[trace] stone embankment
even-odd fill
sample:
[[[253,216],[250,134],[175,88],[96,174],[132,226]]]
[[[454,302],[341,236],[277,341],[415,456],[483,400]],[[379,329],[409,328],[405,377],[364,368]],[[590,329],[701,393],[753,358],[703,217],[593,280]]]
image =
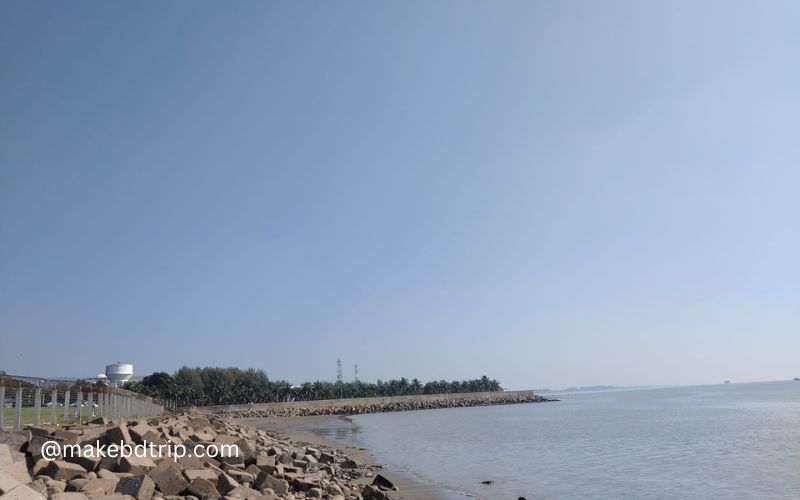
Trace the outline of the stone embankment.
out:
[[[379,473],[380,466],[361,464],[337,451],[318,446],[313,448],[285,439],[279,439],[264,431],[233,424],[221,417],[196,414],[113,422],[100,419],[91,424],[57,428],[31,427],[21,431],[0,432],[0,497],[4,500],[34,500],[44,498],[60,500],[198,500],[215,500],[223,498],[286,500],[311,498],[334,500],[385,500],[391,498],[388,492],[396,489],[390,480]],[[84,453],[76,457],[63,456],[50,461],[45,458],[49,453],[46,442],[104,448],[108,457]],[[132,446],[150,443],[164,446],[159,450],[148,448],[144,456],[110,457],[108,445],[121,442]],[[226,456],[214,458],[198,456],[214,447],[218,453],[223,445],[228,445]],[[175,450],[180,447],[189,452],[183,458],[164,457],[166,448]],[[202,452],[191,457],[198,448]]]
[[[203,407],[202,410],[232,418],[257,418],[303,416],[350,415],[373,413],[481,406],[530,403],[557,401],[536,395],[531,391],[511,391],[491,393],[473,393],[438,395],[408,396],[377,398],[359,398],[332,400],[228,406]]]

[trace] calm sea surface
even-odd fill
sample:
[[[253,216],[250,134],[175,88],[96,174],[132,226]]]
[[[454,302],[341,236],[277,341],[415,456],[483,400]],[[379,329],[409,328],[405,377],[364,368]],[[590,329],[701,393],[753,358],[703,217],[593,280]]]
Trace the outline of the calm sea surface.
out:
[[[800,382],[790,381],[575,394],[558,396],[562,401],[551,403],[436,410],[354,416],[355,429],[342,422],[320,432],[365,447],[392,470],[401,471],[456,492],[486,499],[560,499],[565,498],[610,499],[645,498],[668,499],[800,499]],[[480,484],[485,480],[495,481],[490,485]]]

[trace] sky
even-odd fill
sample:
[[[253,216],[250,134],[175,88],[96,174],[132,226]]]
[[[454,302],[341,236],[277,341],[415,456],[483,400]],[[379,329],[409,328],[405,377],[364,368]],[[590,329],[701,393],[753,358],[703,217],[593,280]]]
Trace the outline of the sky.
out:
[[[784,379],[800,375],[800,30],[800,5],[795,2],[447,1],[430,2],[1,2],[0,23],[0,370],[31,376],[92,376],[114,361],[132,362],[137,374],[207,365],[263,368],[272,379],[335,380],[338,357],[349,380],[357,363],[360,380],[399,378],[460,379],[489,375],[511,389],[592,385],[691,384]]]

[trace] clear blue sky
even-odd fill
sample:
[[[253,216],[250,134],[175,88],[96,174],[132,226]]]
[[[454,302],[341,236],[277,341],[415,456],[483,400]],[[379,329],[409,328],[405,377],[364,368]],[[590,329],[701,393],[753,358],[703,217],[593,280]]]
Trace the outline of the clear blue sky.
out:
[[[796,2],[473,2],[4,2],[0,14],[0,370],[33,375],[93,375],[115,360],[131,361],[139,374],[196,364],[253,367],[292,381],[335,378],[335,358],[342,358],[348,379],[356,362],[362,379],[496,377],[509,388],[602,384],[632,385],[781,379],[800,375],[800,8]]]

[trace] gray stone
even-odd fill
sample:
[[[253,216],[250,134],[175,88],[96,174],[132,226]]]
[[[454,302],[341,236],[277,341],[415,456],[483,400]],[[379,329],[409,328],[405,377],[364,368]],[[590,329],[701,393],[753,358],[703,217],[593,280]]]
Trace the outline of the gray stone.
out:
[[[223,495],[227,495],[231,491],[239,486],[239,483],[227,474],[223,473],[218,477],[216,488]]]
[[[288,492],[289,486],[288,482],[284,480],[276,478],[265,472],[261,473],[255,481],[255,486],[260,489],[271,488],[277,495],[282,496]]]
[[[127,457],[128,456],[121,458],[118,468],[118,472],[128,472],[134,474],[134,475],[147,473],[156,466],[155,462],[150,458],[133,456]]]
[[[83,493],[79,492],[63,492],[50,496],[51,500],[87,500],[87,496]]]
[[[109,477],[100,477],[93,479],[89,480],[83,487],[83,491],[96,490],[100,489],[104,491],[106,495],[114,493],[119,482],[119,478],[115,476]]]
[[[207,479],[201,478],[196,478],[192,480],[186,490],[202,500],[217,500],[221,498],[221,496],[214,483]]]
[[[16,431],[6,430],[2,430],[0,433],[0,444],[4,444],[8,445],[11,451],[16,451],[23,452],[27,446],[27,443],[32,439],[32,433],[28,430],[20,430]]]
[[[218,477],[218,473],[210,469],[203,468],[201,469],[187,469],[183,471],[184,475],[189,482],[193,481],[195,479],[205,479],[211,482],[216,483]]]
[[[149,476],[155,483],[158,489],[165,495],[176,495],[185,489],[189,484],[184,477],[179,466],[170,460],[165,459],[149,472]]]
[[[106,436],[110,444],[115,444],[119,445],[120,443],[127,444],[134,444],[126,424],[125,423],[121,423],[117,426],[106,429]]]
[[[20,484],[7,492],[3,493],[0,497],[4,500],[41,500],[47,498],[33,489],[25,485]]]
[[[149,476],[142,474],[135,475],[121,478],[116,489],[117,492],[125,495],[130,495],[140,500],[150,500],[155,489],[155,484]]]
[[[77,476],[85,473],[86,471],[82,466],[61,460],[55,460],[50,462],[42,473],[56,480],[69,481]]]

